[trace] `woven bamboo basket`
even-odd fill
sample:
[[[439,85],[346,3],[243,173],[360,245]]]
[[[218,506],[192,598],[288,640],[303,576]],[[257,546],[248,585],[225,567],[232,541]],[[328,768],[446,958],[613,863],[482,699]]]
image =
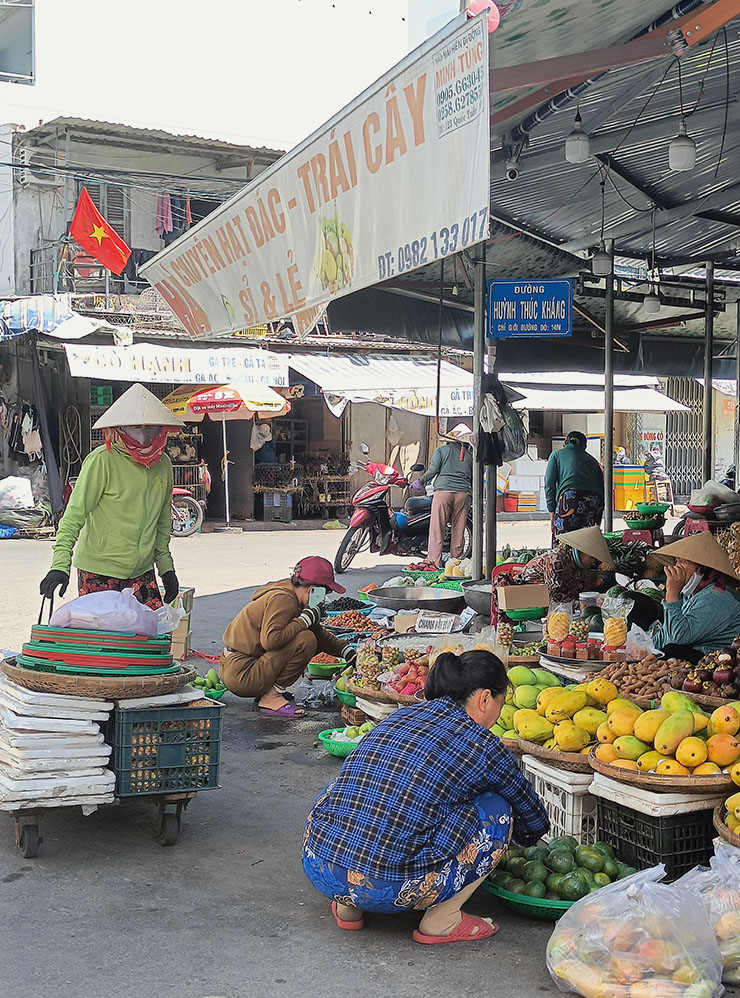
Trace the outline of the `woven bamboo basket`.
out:
[[[543,746],[519,737],[518,743],[522,754],[532,755],[558,768],[572,772],[589,773],[592,767],[589,762],[589,756],[578,753],[566,752],[544,748]]]
[[[658,792],[672,792],[718,794],[730,790],[734,785],[730,776],[723,773],[714,775],[681,777],[621,769],[602,762],[595,755],[594,747],[587,757],[593,769],[611,779],[627,784]]]
[[[351,693],[368,701],[382,703],[397,703],[386,691],[381,689],[373,690],[357,686],[353,683],[349,679],[345,678],[345,685],[347,692]],[[411,700],[408,702],[415,702]]]
[[[525,754],[524,749],[522,748],[518,739],[516,741],[508,739],[500,738],[501,744],[509,750],[513,754],[519,756]]]
[[[197,670],[188,666],[182,666],[179,672],[159,676],[103,677],[84,675],[64,675],[27,669],[17,666],[12,658],[2,663],[1,667],[5,675],[16,684],[30,690],[61,695],[106,699],[128,699],[165,694],[177,691],[192,681],[197,675]]]
[[[740,835],[732,832],[724,822],[724,813],[726,809],[724,804],[720,804],[715,809],[713,813],[713,823],[716,830],[721,837],[730,844],[736,847],[740,848]]]
[[[688,693],[685,695],[701,706],[714,709],[718,707],[724,707],[736,701],[733,699],[718,697],[701,694]]]
[[[403,705],[408,705],[417,704],[421,701],[414,695],[407,695],[399,694],[394,691],[384,688],[383,692],[385,692],[391,701]]]

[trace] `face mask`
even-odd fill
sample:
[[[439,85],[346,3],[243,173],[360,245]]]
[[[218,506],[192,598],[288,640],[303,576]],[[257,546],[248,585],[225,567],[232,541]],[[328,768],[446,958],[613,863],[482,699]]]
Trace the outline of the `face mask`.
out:
[[[135,425],[131,426],[123,426],[121,429],[140,444],[143,445],[150,443],[157,435],[161,428],[157,426],[152,426]]]
[[[324,587],[320,586],[312,586],[310,590],[308,604],[309,608],[318,608],[326,598],[328,590]]]
[[[702,580],[702,576],[695,571],[685,584],[681,591],[681,597],[688,598],[696,591]]]

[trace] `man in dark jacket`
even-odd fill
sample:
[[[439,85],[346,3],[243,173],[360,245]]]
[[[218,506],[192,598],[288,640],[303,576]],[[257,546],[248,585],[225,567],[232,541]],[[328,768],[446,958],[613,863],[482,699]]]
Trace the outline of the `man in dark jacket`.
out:
[[[584,434],[578,431],[571,431],[566,438],[564,448],[552,453],[548,462],[545,478],[545,488],[547,505],[550,512],[553,536],[586,527],[600,525],[604,506],[604,478],[601,466],[586,450],[587,440]]]

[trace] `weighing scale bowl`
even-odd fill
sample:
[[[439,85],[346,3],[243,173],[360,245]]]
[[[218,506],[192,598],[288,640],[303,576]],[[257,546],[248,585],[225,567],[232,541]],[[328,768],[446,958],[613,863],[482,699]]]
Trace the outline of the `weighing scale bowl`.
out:
[[[373,599],[378,605],[395,610],[404,610],[423,609],[451,613],[458,613],[465,607],[464,595],[457,591],[427,587],[408,587],[400,586],[384,589],[380,588],[373,591]]]

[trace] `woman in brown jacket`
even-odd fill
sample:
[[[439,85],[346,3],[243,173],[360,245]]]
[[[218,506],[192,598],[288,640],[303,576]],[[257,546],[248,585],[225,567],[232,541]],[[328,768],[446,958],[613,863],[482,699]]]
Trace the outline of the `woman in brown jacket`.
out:
[[[256,697],[261,712],[272,716],[291,717],[305,717],[305,711],[297,706],[285,692],[298,678],[317,652],[325,652],[353,663],[355,654],[353,649],[320,626],[322,611],[320,605],[330,590],[341,594],[347,590],[336,582],[330,562],[321,557],[307,557],[298,562],[290,578],[270,583],[256,590],[251,601],[228,626],[224,634],[224,648],[220,663],[221,679],[230,691],[241,697]]]

